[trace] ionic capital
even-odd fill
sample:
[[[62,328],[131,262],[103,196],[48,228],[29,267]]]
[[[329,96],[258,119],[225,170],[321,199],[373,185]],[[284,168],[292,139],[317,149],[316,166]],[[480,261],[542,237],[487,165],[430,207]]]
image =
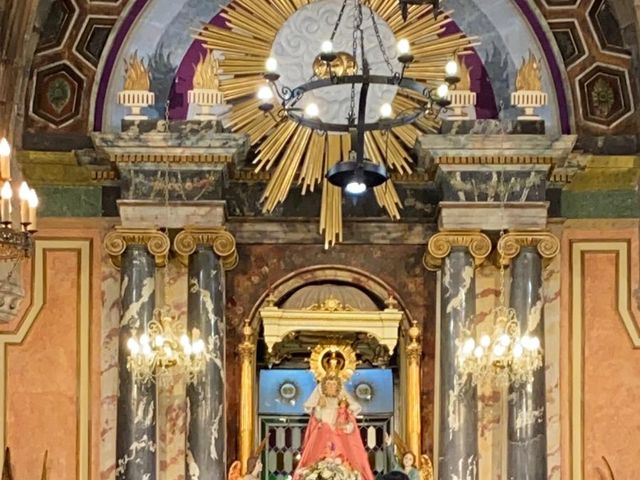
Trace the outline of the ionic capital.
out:
[[[560,244],[558,238],[551,232],[509,232],[502,236],[498,242],[497,246],[497,250],[500,261],[505,265],[508,265],[512,259],[516,257],[520,252],[522,247],[535,247],[540,255],[543,259],[551,259],[557,255],[560,248]]]
[[[449,255],[453,247],[465,247],[469,249],[469,253],[473,256],[476,266],[481,264],[490,254],[492,247],[491,241],[488,236],[478,231],[444,231],[436,234],[431,237],[428,243],[427,251],[423,258],[423,264],[429,270],[437,270],[441,267],[443,259]]]
[[[104,247],[109,256],[114,267],[120,268],[121,264],[121,256],[129,245],[142,245],[146,247],[150,254],[154,255],[156,267],[162,267],[166,265],[170,246],[170,242],[168,236],[164,233],[160,231],[152,229],[136,229],[120,227],[116,227],[104,237]]]
[[[232,270],[237,264],[239,259],[234,236],[223,227],[215,228],[187,228],[179,233],[174,240],[174,249],[182,263],[187,265],[189,256],[194,253],[198,245],[206,245],[211,247],[216,255],[220,257],[223,266],[225,270]]]

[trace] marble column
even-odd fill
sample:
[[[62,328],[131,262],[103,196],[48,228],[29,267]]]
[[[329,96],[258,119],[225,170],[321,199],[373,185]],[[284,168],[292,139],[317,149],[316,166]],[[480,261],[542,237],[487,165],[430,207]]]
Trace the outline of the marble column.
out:
[[[439,358],[439,432],[437,440],[438,456],[438,478],[449,480],[478,480],[477,390],[470,378],[464,379],[458,373],[457,357],[458,341],[471,329],[475,313],[475,267],[487,257],[491,249],[491,242],[486,236],[478,232],[441,232],[431,238],[428,246],[427,267],[431,269],[441,265],[442,279],[440,307]]]
[[[547,480],[546,396],[545,369],[543,360],[543,367],[535,371],[531,382],[509,385],[507,439],[507,480]],[[509,233],[502,237],[498,245],[498,250],[504,261],[511,261],[511,276],[510,307],[516,311],[521,333],[536,336],[540,341],[544,353],[544,304],[542,271],[544,258],[551,258],[557,253],[559,246],[558,240],[550,233],[543,232],[538,234],[526,233]]]
[[[237,261],[234,237],[223,229],[199,229],[197,230],[185,230],[179,233],[175,240],[175,250],[183,260],[188,259],[188,304],[187,327],[190,332],[197,328],[206,345],[208,356],[204,375],[187,386],[187,415],[188,419],[185,472],[188,479],[199,479],[224,480],[226,476],[226,441],[225,372],[225,326],[224,317],[225,295],[224,272],[225,268],[232,268]]]
[[[166,264],[166,258],[169,248],[169,239],[162,233],[151,230],[116,229],[105,236],[105,248],[111,257],[113,264],[121,270],[121,316],[119,334],[117,419],[116,436],[116,480],[154,480],[156,476],[156,386],[154,382],[136,380],[127,366],[129,351],[126,343],[134,332],[140,333],[153,318],[155,306],[155,268]]]

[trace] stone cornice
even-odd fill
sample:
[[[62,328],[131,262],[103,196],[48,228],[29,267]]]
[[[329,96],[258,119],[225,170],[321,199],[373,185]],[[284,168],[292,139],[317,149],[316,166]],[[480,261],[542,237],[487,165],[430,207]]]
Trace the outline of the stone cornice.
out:
[[[129,245],[144,245],[155,258],[156,267],[161,267],[165,266],[167,262],[170,245],[170,241],[167,235],[160,231],[153,229],[137,229],[118,227],[117,227],[105,236],[104,243],[104,247],[109,256],[114,267],[120,268],[121,264],[121,256]]]
[[[428,242],[427,251],[424,256],[423,261],[424,266],[429,270],[437,270],[441,267],[443,259],[449,255],[453,247],[463,247],[468,248],[475,261],[476,265],[480,265],[490,254],[492,247],[491,241],[488,236],[478,231],[444,231],[433,235]]]
[[[554,234],[544,231],[539,232],[509,232],[502,236],[498,242],[497,247],[497,251],[500,261],[507,266],[520,252],[522,247],[535,247],[542,258],[547,259],[551,259],[559,253],[560,245],[558,238]]]
[[[195,252],[198,245],[204,245],[211,246],[215,254],[219,256],[225,270],[232,270],[237,264],[239,259],[234,236],[223,227],[216,227],[212,228],[187,228],[179,233],[174,240],[174,249],[183,264],[188,264],[188,257]]]

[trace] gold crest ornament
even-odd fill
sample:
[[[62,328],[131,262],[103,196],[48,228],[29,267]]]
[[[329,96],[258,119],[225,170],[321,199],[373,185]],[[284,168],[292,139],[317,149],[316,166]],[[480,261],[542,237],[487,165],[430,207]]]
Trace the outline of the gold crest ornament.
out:
[[[343,382],[348,381],[354,373],[358,363],[354,349],[349,344],[319,344],[313,350],[310,357],[310,368],[318,382],[328,376],[333,376],[338,378]]]

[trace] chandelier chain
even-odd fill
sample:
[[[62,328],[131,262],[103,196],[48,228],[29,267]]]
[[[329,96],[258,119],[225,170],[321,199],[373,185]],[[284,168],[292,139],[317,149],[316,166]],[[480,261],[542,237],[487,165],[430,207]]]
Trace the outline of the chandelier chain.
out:
[[[330,38],[331,41],[333,42],[337,33],[337,31],[341,23],[342,19],[348,0],[343,0],[342,6],[341,7],[335,24],[334,25]]]
[[[372,24],[378,45],[386,65],[390,72],[390,73],[394,74],[395,70],[391,62],[383,42],[375,16],[373,9],[369,6],[366,7],[369,9]]]

